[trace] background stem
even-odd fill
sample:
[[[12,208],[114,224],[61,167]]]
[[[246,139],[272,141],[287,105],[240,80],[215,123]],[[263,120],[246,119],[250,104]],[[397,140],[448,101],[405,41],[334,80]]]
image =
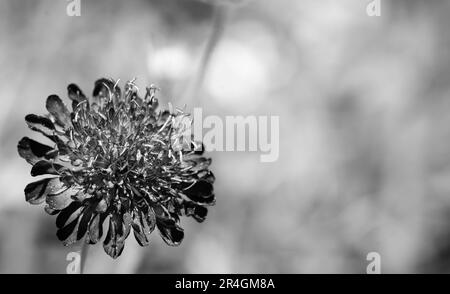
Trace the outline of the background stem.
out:
[[[187,101],[193,105],[200,102],[199,100],[200,95],[199,95],[207,69],[210,60],[213,52],[223,34],[225,26],[227,16],[228,12],[228,8],[222,5],[215,5],[214,7],[212,27],[211,33],[207,41],[206,46],[203,52],[197,72],[191,83],[189,88],[187,97]]]
[[[85,269],[85,265],[88,253],[89,247],[89,245],[84,239],[83,242],[81,249],[80,256],[80,274],[83,274]]]

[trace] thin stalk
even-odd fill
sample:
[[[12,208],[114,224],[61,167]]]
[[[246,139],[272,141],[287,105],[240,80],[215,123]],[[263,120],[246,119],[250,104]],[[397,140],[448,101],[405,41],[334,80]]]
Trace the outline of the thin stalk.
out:
[[[83,274],[85,269],[85,265],[89,249],[89,245],[84,239],[83,242],[81,249],[80,256],[80,274]]]
[[[212,54],[223,34],[228,13],[228,7],[221,5],[214,5],[213,17],[212,28],[211,33],[208,39],[204,50],[202,54],[198,70],[193,79],[190,85],[188,92],[187,102],[192,104],[199,103],[199,93],[201,89],[207,70]]]

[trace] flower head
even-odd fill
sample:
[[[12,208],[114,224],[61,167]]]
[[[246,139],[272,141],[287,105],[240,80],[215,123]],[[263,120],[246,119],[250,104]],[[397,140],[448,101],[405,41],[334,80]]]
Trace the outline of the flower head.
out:
[[[211,160],[202,156],[203,145],[185,138],[185,125],[179,122],[188,115],[179,110],[160,111],[155,96],[156,88],[149,87],[144,98],[139,97],[138,90],[133,81],[126,83],[123,93],[115,81],[108,79],[100,79],[95,82],[92,98],[88,99],[76,84],[68,85],[68,95],[72,102],[71,112],[57,95],[47,97],[46,107],[49,113],[45,116],[27,115],[25,119],[30,129],[41,133],[52,141],[54,146],[47,146],[25,136],[18,144],[19,154],[33,166],[31,176],[51,175],[28,185],[25,189],[26,201],[32,204],[40,204],[46,201],[45,212],[56,216],[57,236],[66,246],[84,238],[87,243],[95,245],[103,236],[103,223],[109,224],[103,244],[105,252],[115,259],[123,252],[125,240],[132,230],[137,241],[142,247],[149,244],[150,235],[156,227],[167,244],[175,246],[180,244],[185,234],[180,225],[180,216],[190,216],[201,223],[207,215],[207,206],[214,204],[213,183],[215,179],[209,168]]]

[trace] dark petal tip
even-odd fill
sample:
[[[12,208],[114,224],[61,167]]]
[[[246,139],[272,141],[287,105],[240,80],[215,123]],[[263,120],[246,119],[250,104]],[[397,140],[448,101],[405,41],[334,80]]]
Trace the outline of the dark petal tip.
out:
[[[37,127],[34,125],[41,125],[46,128],[52,130],[56,129],[55,128],[54,125],[51,120],[45,117],[36,115],[34,114],[27,114],[25,118],[26,122],[28,123],[30,127]]]
[[[69,111],[61,99],[56,95],[51,95],[47,98],[46,107],[49,112],[55,119],[57,124],[63,127],[70,127],[71,125],[71,116]]]
[[[83,210],[79,208],[81,208],[82,204],[78,202],[72,202],[69,206],[65,208],[60,212],[56,218],[56,225],[59,229],[64,227],[69,219],[72,218],[77,218],[81,212]]]
[[[156,224],[156,218],[154,213],[152,209],[148,208],[149,210],[145,212],[140,209],[135,212],[132,222],[132,226],[135,238],[140,246],[145,246],[149,245],[150,240],[150,236],[154,229]]]
[[[42,144],[27,137],[24,137],[19,141],[18,146],[18,152],[20,156],[26,160],[31,164],[34,164],[46,157],[46,156],[49,152],[54,151],[54,149],[46,145]]]
[[[118,258],[121,254],[124,248],[124,239],[122,234],[124,233],[122,225],[123,225],[120,219],[117,215],[113,215],[110,219],[109,224],[109,228],[107,234],[103,243],[104,251],[110,256],[114,259]]]
[[[207,216],[208,210],[206,207],[200,206],[195,206],[192,216],[194,219],[200,223],[204,221],[205,220]]]
[[[78,102],[78,103],[83,101],[87,99],[86,97],[80,88],[76,84],[72,83],[68,85],[67,89],[68,93],[68,97],[72,100]]]
[[[25,193],[25,200],[31,204],[40,204],[44,202],[46,198],[46,193],[49,182],[53,179],[49,178],[48,179],[44,179],[36,182],[31,183],[27,185],[24,191]]]
[[[48,174],[56,175],[60,174],[57,172],[63,167],[60,165],[51,163],[51,162],[45,160],[41,160],[34,165],[31,171],[31,175],[34,177],[36,176]]]
[[[173,220],[169,219],[165,219],[157,218],[157,226],[161,236],[167,245],[172,246],[179,246],[181,243],[184,237],[184,230],[176,224]]]
[[[213,186],[210,182],[203,180],[199,180],[189,187],[184,191],[187,196],[192,200],[196,202],[201,203],[208,204],[214,202]]]

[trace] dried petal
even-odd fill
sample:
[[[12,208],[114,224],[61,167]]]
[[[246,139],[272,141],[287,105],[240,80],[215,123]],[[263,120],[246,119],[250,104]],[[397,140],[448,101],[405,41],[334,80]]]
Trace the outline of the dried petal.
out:
[[[64,128],[68,128],[72,126],[71,120],[71,116],[69,111],[60,98],[56,95],[51,95],[47,98],[46,107],[49,112],[55,119],[57,124]]]
[[[62,210],[58,215],[56,219],[56,224],[57,228],[61,228],[65,226],[65,225],[70,219],[74,219],[78,217],[82,211],[83,208],[81,203],[77,202],[72,202],[69,206]]]
[[[26,201],[32,204],[40,204],[44,202],[46,198],[46,192],[48,184],[52,179],[53,178],[48,178],[39,181],[28,184],[25,189],[25,195]]]
[[[73,84],[69,84],[67,88],[68,92],[68,96],[72,101],[72,107],[74,111],[75,111],[79,103],[80,103],[87,100],[86,96],[84,94],[80,88],[75,84],[71,83]]]
[[[110,219],[109,224],[109,228],[103,244],[105,252],[113,258],[115,259],[120,256],[124,248],[123,225],[120,219],[117,215],[113,215]]]
[[[31,176],[36,176],[48,174],[58,175],[59,173],[58,171],[62,169],[63,168],[62,166],[57,164],[52,164],[54,163],[45,160],[41,160],[34,165],[31,171]]]
[[[55,134],[55,129],[54,125],[51,120],[45,117],[32,114],[30,114],[25,117],[25,119],[30,129],[34,131],[40,132],[46,136],[50,138],[54,138]]]
[[[86,241],[90,244],[95,244],[99,241],[103,234],[103,225],[104,221],[108,215],[105,213],[95,213],[90,222],[87,234]]]
[[[184,190],[184,193],[191,199],[195,202],[208,204],[213,202],[214,200],[213,188],[212,184],[206,181],[202,180],[198,181],[195,182],[195,183]]]
[[[170,246],[178,246],[182,241],[184,237],[184,230],[172,219],[160,217],[156,216],[156,224],[163,240]]]
[[[109,79],[103,78],[96,81],[95,84],[93,92],[93,103],[95,103],[98,105],[102,105],[104,100],[108,101],[112,100],[115,104],[117,104],[121,96],[121,92],[120,88],[116,85],[114,81],[113,81]]]
[[[57,210],[61,210],[65,208],[73,202],[73,196],[77,195],[80,189],[72,186],[68,186],[61,182],[57,183],[58,182],[54,181],[50,184],[55,184],[54,188],[49,187],[55,191],[47,194],[46,202],[51,208]]]
[[[97,203],[92,203],[85,209],[81,218],[78,226],[77,237],[76,239],[79,240],[85,235],[88,229],[88,226],[92,218],[92,216],[95,210],[96,204]]]
[[[195,204],[191,202],[192,203],[184,203],[185,207],[185,212],[186,216],[191,216],[197,221],[201,223],[202,222],[205,220],[208,212],[208,210],[206,207],[199,205]]]
[[[140,209],[137,209],[134,214],[132,226],[133,228],[134,235],[138,243],[142,246],[147,246],[150,240],[150,236],[154,229],[156,224],[156,219],[153,211],[150,207],[149,210],[145,212]]]
[[[54,149],[46,145],[40,143],[27,137],[24,137],[19,141],[18,148],[19,155],[32,165],[45,158],[46,154],[54,150]]]

